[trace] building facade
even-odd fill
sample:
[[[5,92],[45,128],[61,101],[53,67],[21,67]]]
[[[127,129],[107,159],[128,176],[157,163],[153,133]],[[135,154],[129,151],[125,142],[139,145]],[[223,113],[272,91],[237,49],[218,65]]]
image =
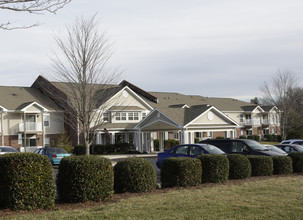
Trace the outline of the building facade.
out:
[[[102,111],[102,122],[99,127],[91,126],[92,132],[97,133],[95,143],[100,144],[123,142],[131,143],[136,150],[150,152],[154,151],[154,140],[159,140],[160,150],[163,150],[164,140],[171,139],[179,140],[180,143],[193,143],[199,140],[218,137],[231,138],[237,138],[241,136],[256,135],[262,137],[266,134],[279,134],[279,116],[278,109],[273,106],[260,106],[230,98],[212,98],[200,96],[185,95],[178,93],[148,92],[126,81],[122,81],[119,85],[108,86],[112,92],[110,96],[105,97],[100,105],[96,107],[96,111]],[[9,145],[16,148],[26,146],[52,146],[56,138],[65,130],[69,131],[73,145],[82,144],[81,129],[77,131],[69,128],[68,124],[64,123],[66,115],[66,110],[59,101],[52,97],[50,90],[62,97],[68,97],[64,83],[51,82],[40,75],[30,88],[11,87],[0,87],[1,94],[9,88],[11,92],[5,92],[0,100],[1,134],[1,145]],[[16,96],[18,89],[21,91]],[[12,99],[12,102],[6,101]]]

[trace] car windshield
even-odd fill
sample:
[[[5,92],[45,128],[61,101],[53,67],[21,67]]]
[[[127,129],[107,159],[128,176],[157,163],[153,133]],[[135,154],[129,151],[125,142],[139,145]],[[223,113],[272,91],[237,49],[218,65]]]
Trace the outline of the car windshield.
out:
[[[0,148],[0,152],[19,152],[17,150],[10,148]]]
[[[225,152],[215,146],[206,144],[207,145],[203,145],[203,148],[211,154],[225,154]]]
[[[283,154],[287,153],[286,152],[275,146],[271,146],[267,145],[267,148],[273,151],[278,152]]]
[[[245,140],[245,143],[251,148],[256,151],[268,151],[268,149],[261,144],[253,140]]]
[[[64,149],[60,148],[48,148],[47,150],[46,148],[46,153],[51,154],[67,154],[67,153]]]

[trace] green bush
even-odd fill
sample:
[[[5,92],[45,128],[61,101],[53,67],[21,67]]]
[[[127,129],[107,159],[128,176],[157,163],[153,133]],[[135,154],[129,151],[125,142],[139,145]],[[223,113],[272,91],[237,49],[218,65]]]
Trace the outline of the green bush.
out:
[[[251,176],[251,165],[249,160],[246,156],[239,154],[230,154],[232,155],[228,155],[227,157],[229,161],[229,179],[243,179],[247,178]]]
[[[248,134],[247,139],[255,140],[256,141],[260,141],[260,136],[258,135],[249,135]]]
[[[290,157],[286,156],[273,156],[272,158],[273,162],[273,166],[274,170],[273,169],[273,174],[289,174],[293,173],[292,159]]]
[[[159,151],[159,141],[160,140],[156,139],[154,141],[154,149],[155,151]]]
[[[210,154],[204,154],[206,155],[201,155],[197,157],[201,162],[202,166],[202,183],[211,182],[215,183],[220,182],[224,182],[228,179],[229,173],[229,162],[226,156],[222,155]]]
[[[152,165],[148,160],[141,158],[128,158],[123,160],[122,160],[117,163],[114,168],[114,186],[115,192],[119,193],[130,192],[148,192],[154,190],[156,187],[156,172]]]
[[[14,153],[0,156],[0,208],[8,208],[18,210],[48,209],[52,209],[55,204],[55,187],[53,173],[54,172],[51,164],[46,156],[32,153]]]
[[[221,136],[217,136],[216,139],[224,139],[226,137]]]
[[[170,158],[164,160],[162,165],[161,172],[161,177],[162,187],[171,187],[178,186],[180,187],[193,186],[197,185],[201,183],[202,172],[202,168],[201,163],[198,159],[194,158],[180,157]]]
[[[67,157],[63,158],[59,166],[57,178],[57,190],[60,200],[64,202],[74,202],[97,201],[102,201],[112,196],[113,192],[113,186],[114,182],[113,177],[113,170],[111,161],[109,159],[97,156],[91,156],[87,156]]]
[[[253,155],[255,156],[248,156],[248,158],[251,164],[252,170],[252,176],[265,176],[272,175],[273,173],[273,162],[272,157],[268,156],[257,156]]]
[[[75,155],[85,155],[86,153],[86,147],[83,145],[77,145],[73,147],[73,149],[72,153]]]
[[[288,154],[292,159],[293,168],[293,172],[298,173],[299,173],[303,172],[303,153],[301,152],[295,152],[297,153],[292,153]]]
[[[242,135],[238,137],[240,138],[238,139],[246,139],[246,136]]]
[[[177,145],[179,145],[179,141],[178,140],[170,139],[168,140],[164,140],[164,151],[165,151]]]

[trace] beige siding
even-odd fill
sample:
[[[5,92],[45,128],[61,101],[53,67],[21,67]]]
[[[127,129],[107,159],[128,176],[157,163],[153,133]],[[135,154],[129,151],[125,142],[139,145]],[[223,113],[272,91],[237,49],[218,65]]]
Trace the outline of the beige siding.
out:
[[[19,123],[21,123],[21,114],[19,113],[4,113],[3,118],[3,129],[4,135],[16,135],[18,133],[19,129]]]
[[[214,111],[210,111],[205,113],[204,114],[192,122],[191,124],[231,124],[228,122],[227,121],[223,116],[219,114]],[[208,116],[209,112],[212,112],[209,114],[213,114],[213,118],[211,121]]]
[[[41,108],[35,105],[33,105],[27,108],[26,109],[25,111],[30,112],[40,112],[41,110]]]
[[[50,127],[45,127],[45,134],[60,134],[64,132],[64,117],[63,113],[49,113],[50,115]]]

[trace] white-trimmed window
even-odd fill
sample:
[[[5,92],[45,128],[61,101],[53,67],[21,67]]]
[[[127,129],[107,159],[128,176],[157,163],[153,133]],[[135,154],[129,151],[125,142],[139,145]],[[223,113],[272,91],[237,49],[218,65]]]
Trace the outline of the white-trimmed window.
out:
[[[50,138],[45,138],[44,141],[44,147],[50,147]]]
[[[176,140],[180,139],[179,138],[179,133],[177,132],[173,132],[173,138]]]
[[[147,115],[146,111],[145,113],[144,111],[142,114],[142,119],[144,119]]]
[[[105,121],[109,121],[109,113],[108,112],[104,112],[103,115],[103,120]]]
[[[139,119],[139,114],[137,113],[129,112],[128,115],[128,120],[131,121],[138,121]]]
[[[43,119],[44,127],[50,127],[50,115],[48,114],[43,114]]]
[[[115,117],[116,121],[126,121],[126,113],[122,112],[116,112]]]

